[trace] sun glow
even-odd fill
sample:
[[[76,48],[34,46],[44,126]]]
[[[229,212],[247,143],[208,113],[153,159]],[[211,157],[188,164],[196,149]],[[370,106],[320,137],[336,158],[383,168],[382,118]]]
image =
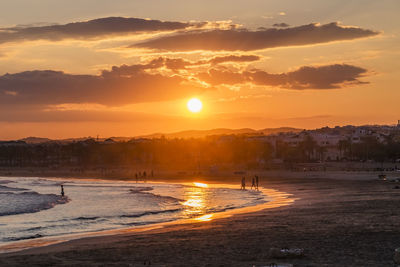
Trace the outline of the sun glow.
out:
[[[187,107],[190,112],[197,113],[201,111],[203,106],[201,101],[197,98],[191,98],[187,103]]]
[[[194,182],[193,184],[198,187],[207,188],[208,186],[208,185],[204,183]]]

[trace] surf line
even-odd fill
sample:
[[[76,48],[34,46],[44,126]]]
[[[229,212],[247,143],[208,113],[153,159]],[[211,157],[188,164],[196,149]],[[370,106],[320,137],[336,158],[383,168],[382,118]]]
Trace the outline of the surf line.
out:
[[[79,240],[83,242],[86,240],[91,244],[90,240],[97,237],[112,236],[127,234],[135,234],[158,230],[168,231],[167,226],[175,226],[188,224],[209,222],[218,219],[227,218],[237,214],[252,213],[267,209],[277,208],[293,204],[299,198],[293,198],[291,194],[273,189],[261,187],[259,191],[266,197],[268,198],[268,201],[257,205],[238,208],[218,212],[210,213],[197,217],[185,219],[180,219],[172,221],[140,226],[100,231],[62,235],[54,237],[43,237],[32,240],[23,240],[14,242],[0,246],[0,253],[8,253],[26,251],[28,254],[32,249],[32,254],[37,249],[50,246]],[[237,189],[237,185],[229,184],[207,184],[212,188],[220,188]],[[196,186],[196,183],[178,183],[160,182],[158,181],[153,183],[172,184],[177,184],[189,186]]]

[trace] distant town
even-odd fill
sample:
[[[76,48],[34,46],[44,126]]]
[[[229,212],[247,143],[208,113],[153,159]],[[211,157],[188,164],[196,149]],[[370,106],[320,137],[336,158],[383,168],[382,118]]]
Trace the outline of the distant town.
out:
[[[165,135],[161,134],[131,138],[90,138],[59,140],[53,140],[41,138],[26,138],[21,140],[0,142],[0,174],[22,169],[27,170],[62,170],[74,173],[94,172],[103,174],[121,172],[136,176],[139,170],[145,170],[149,173],[155,170],[174,170],[206,172],[217,172],[222,170],[287,169],[298,171],[327,170],[327,169],[354,170],[358,169],[375,171],[396,170],[400,169],[400,120],[397,125],[389,126],[381,125],[325,127],[313,130],[303,130],[292,128],[269,129],[258,131],[249,129],[235,130],[223,129],[207,131],[195,131]]]

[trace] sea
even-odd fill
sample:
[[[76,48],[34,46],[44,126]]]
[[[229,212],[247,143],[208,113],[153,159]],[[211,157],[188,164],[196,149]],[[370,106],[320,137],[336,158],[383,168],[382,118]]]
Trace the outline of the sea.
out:
[[[5,245],[17,241],[84,233],[136,227],[183,219],[198,218],[214,213],[261,204],[268,201],[268,197],[260,191],[252,190],[243,190],[230,186],[216,186],[199,183],[182,184],[174,183],[152,183],[98,180],[45,178],[0,177],[0,245]],[[63,184],[65,195],[61,196],[61,185]]]

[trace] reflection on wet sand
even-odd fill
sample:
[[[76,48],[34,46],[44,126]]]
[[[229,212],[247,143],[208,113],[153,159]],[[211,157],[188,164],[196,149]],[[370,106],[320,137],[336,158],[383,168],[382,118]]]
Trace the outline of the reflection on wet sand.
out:
[[[206,215],[196,218],[195,220],[203,222],[210,221],[213,219],[213,215],[215,214],[206,214]]]

